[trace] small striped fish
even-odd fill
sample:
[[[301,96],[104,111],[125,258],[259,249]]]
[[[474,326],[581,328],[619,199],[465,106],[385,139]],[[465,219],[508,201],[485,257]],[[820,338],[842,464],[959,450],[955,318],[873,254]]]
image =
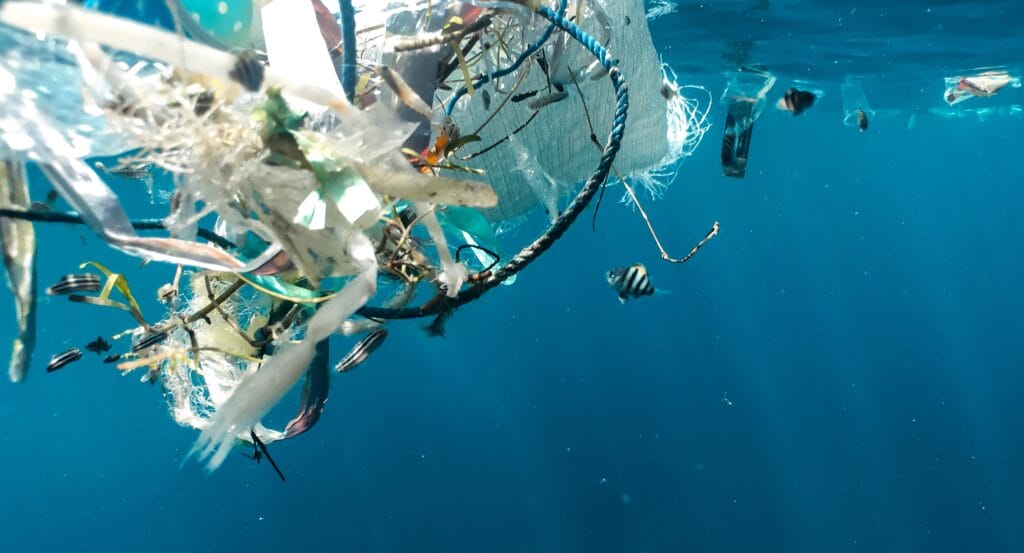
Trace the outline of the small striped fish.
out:
[[[55,284],[46,289],[46,293],[51,296],[56,295],[64,295],[79,292],[95,292],[100,289],[101,281],[99,276],[89,273],[82,274],[69,274],[64,276]]]
[[[130,180],[144,180],[151,177],[151,165],[147,164],[142,165],[128,165],[109,170],[108,172],[113,175]]]
[[[229,72],[229,76],[247,90],[251,92],[256,92],[261,88],[264,78],[265,70],[263,64],[256,54],[250,51],[245,51],[238,55],[234,66]]]
[[[366,361],[370,354],[379,348],[387,336],[387,329],[381,328],[371,333],[355,345],[351,351],[336,365],[335,370],[338,372],[347,372]]]
[[[46,369],[47,372],[53,372],[58,370],[75,361],[80,360],[83,356],[81,351],[76,346],[60,354],[53,355]]]
[[[136,353],[143,350],[156,345],[164,341],[168,338],[168,332],[156,332],[154,333],[148,333],[142,336],[131,348],[132,353]]]
[[[778,101],[777,108],[792,112],[794,116],[799,115],[814,104],[817,96],[813,93],[808,91],[804,91],[794,88],[789,88],[784,94],[783,98]]]
[[[652,295],[656,292],[649,280],[647,268],[642,264],[638,263],[627,267],[616,268],[607,272],[607,281],[618,294],[620,302],[624,303],[629,299]]]

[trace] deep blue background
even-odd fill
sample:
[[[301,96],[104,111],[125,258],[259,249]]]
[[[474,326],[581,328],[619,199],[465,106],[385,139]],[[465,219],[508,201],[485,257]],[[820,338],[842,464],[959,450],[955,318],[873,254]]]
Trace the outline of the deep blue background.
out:
[[[1024,170],[1019,163],[1024,131],[1021,117],[943,120],[926,112],[941,105],[941,72],[917,74],[917,96],[897,96],[881,82],[865,87],[876,108],[901,112],[878,117],[865,135],[843,125],[837,80],[817,79],[828,95],[800,118],[769,110],[755,127],[748,175],[742,180],[721,178],[718,148],[724,111],[716,104],[711,134],[661,201],[649,204],[650,214],[675,255],[682,255],[718,219],[722,232],[684,267],[661,263],[636,213],[606,201],[596,234],[581,223],[511,287],[500,288],[454,316],[445,339],[427,339],[413,323],[395,324],[386,345],[360,370],[336,378],[325,416],[310,434],[272,448],[290,481],[237,455],[210,477],[195,462],[179,467],[196,434],[173,425],[157,389],[90,359],[51,375],[43,371],[48,354],[131,325],[129,318],[55,300],[42,303],[36,361],[26,384],[0,386],[0,510],[2,551],[423,551],[735,552],[1022,551],[1024,514],[1022,356]],[[169,279],[171,271],[110,252],[84,228],[40,227],[40,278],[43,286],[92,258],[128,273],[142,295]],[[638,261],[648,263],[655,286],[672,292],[621,306],[602,278],[605,269]],[[657,45],[674,44],[665,61],[686,64],[677,33],[686,10],[653,23]],[[711,71],[683,78],[721,93],[725,79]],[[0,335],[14,333],[10,296],[4,293]],[[998,105],[1024,101],[1020,89],[999,96]],[[537,225],[527,225],[516,238],[528,239]],[[919,109],[915,127],[907,129],[907,115]],[[127,201],[144,211],[142,195]],[[791,83],[783,76],[773,96]]]

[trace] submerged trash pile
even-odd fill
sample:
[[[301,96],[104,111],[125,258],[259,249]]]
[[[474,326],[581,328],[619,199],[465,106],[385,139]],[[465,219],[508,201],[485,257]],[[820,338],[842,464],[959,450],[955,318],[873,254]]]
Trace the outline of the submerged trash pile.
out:
[[[176,422],[202,430],[192,452],[215,470],[238,442],[253,443],[255,460],[270,456],[265,444],[299,435],[318,422],[329,394],[332,334],[365,335],[335,366],[338,373],[352,370],[384,343],[388,320],[431,317],[427,332],[442,335],[444,322],[456,309],[512,278],[558,240],[614,174],[638,206],[637,184],[657,195],[706,133],[709,102],[694,101],[658,61],[644,20],[641,0],[406,1],[385,3],[342,0],[336,13],[319,0],[202,3],[172,1],[163,6],[93,0],[85,6],[136,4],[135,11],[113,15],[79,7],[9,0],[0,5],[1,33],[77,68],[83,102],[62,113],[42,101],[25,75],[26,53],[0,53],[0,221],[8,276],[16,301],[19,332],[10,366],[11,380],[24,379],[35,340],[35,222],[85,224],[119,251],[173,268],[173,279],[156,292],[166,310],[157,320],[145,317],[125,276],[89,260],[46,290],[49,295],[125,311],[134,327],[83,346],[123,371],[144,370],[142,380],[161,384]],[[169,214],[162,220],[132,220],[108,182],[112,178],[153,180],[155,174],[168,175]],[[516,255],[508,256],[494,233],[496,225],[516,220],[539,205],[549,216],[550,226]],[[25,164],[37,164],[73,214],[30,200]],[[259,421],[301,380],[300,411],[281,431],[263,427]],[[52,358],[46,370],[56,371],[85,357],[77,346]],[[117,154],[116,168],[86,161],[86,154]],[[658,241],[663,259],[683,263],[718,232],[718,224],[685,258],[672,260]],[[70,131],[64,122],[85,116],[94,118]],[[170,235],[155,237],[139,233],[163,229]]]

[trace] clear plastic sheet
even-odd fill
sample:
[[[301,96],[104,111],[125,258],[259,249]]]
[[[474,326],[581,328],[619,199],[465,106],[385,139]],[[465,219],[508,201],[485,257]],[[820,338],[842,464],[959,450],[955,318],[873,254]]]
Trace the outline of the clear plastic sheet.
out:
[[[855,77],[848,77],[841,87],[841,95],[843,102],[844,117],[843,124],[849,126],[858,126],[858,122],[859,112],[863,111],[869,120],[873,120],[876,114],[869,104],[860,82]]]

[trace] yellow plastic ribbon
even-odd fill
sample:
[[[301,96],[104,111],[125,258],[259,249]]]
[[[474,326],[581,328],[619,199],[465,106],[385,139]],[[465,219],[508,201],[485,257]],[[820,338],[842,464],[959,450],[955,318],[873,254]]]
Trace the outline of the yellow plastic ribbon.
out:
[[[129,284],[123,275],[113,272],[98,262],[89,261],[79,265],[80,270],[90,266],[94,267],[106,276],[106,281],[98,296],[69,295],[69,300],[77,302],[116,308],[128,312],[144,327],[149,327],[142,314],[141,310],[132,293]],[[111,294],[115,287],[126,300],[127,304],[110,299]]]

